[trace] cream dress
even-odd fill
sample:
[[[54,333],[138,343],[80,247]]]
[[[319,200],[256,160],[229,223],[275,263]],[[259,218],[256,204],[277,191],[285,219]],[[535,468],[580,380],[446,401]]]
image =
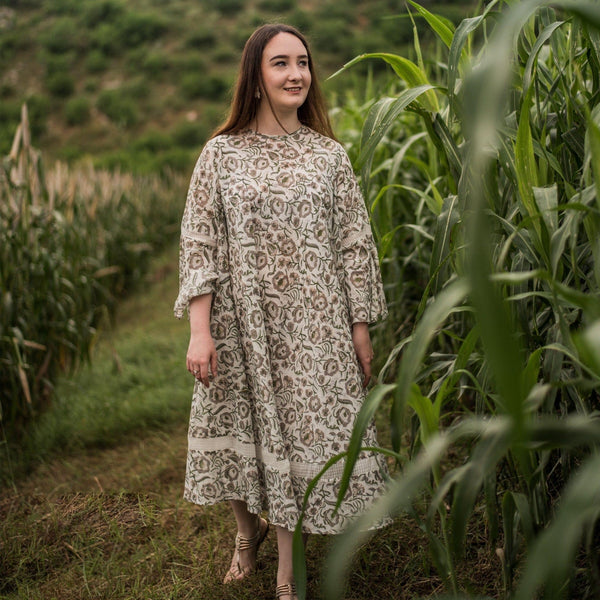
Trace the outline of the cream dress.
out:
[[[208,389],[197,381],[194,389],[189,430],[185,498],[199,505],[234,499],[244,500],[252,513],[265,511],[273,524],[294,530],[307,486],[329,458],[346,449],[357,412],[363,401],[362,374],[351,340],[351,325],[355,322],[373,322],[387,315],[377,256],[364,203],[345,150],[334,141],[304,126],[290,135],[269,136],[249,131],[213,138],[205,145],[193,172],[182,222],[180,260],[180,289],[174,311],[181,319],[192,297],[212,291],[211,330],[217,348],[218,372]],[[337,463],[313,490],[304,519],[305,532],[327,534],[339,532],[382,492],[386,476],[385,463],[379,455],[362,453],[340,511],[333,515],[343,462]],[[373,425],[365,436],[364,445],[377,445]]]

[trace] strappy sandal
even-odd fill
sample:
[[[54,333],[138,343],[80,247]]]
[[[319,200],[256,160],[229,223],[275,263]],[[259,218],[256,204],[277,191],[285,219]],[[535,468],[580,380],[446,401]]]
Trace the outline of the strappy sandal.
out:
[[[291,600],[297,600],[296,588],[295,583],[287,583],[276,586],[276,599],[278,600],[284,596],[289,596]]]
[[[266,537],[269,530],[269,522],[259,516],[258,525],[258,529],[255,535],[250,538],[243,536],[238,532],[235,539],[235,550],[234,559],[237,555],[237,558],[228,571],[225,576],[223,583],[227,584],[236,581],[240,581],[253,572],[256,567],[248,567],[243,569],[240,564],[240,552],[245,550],[256,549],[256,555],[260,546]],[[263,529],[261,524],[265,524]]]

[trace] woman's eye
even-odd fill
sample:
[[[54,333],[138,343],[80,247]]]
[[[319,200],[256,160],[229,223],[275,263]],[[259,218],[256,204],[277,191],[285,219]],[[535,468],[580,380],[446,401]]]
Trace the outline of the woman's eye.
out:
[[[308,61],[304,60],[300,61],[299,60],[299,65],[302,67],[307,67],[308,65]]]

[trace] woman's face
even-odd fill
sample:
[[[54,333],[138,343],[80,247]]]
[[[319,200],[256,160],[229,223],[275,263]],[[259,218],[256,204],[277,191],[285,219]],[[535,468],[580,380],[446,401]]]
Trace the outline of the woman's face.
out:
[[[261,103],[266,102],[265,93],[269,97],[273,109],[279,114],[298,109],[306,99],[312,80],[307,52],[302,42],[293,34],[282,32],[276,35],[268,42],[263,51],[261,67],[264,89],[261,94]]]

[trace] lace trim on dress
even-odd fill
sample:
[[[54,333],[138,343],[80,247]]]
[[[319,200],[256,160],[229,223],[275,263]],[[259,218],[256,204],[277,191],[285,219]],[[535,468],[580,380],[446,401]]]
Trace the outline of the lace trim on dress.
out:
[[[181,235],[201,242],[208,245],[216,247],[218,242],[212,238],[191,230],[181,227]]]
[[[293,476],[312,479],[321,471],[327,461],[320,463],[310,463],[282,460],[258,445],[244,443],[228,436],[204,439],[188,437],[188,449],[191,451],[212,452],[226,450],[233,451],[246,458],[254,458],[260,460],[268,467],[280,472],[289,473]],[[381,469],[375,456],[367,456],[357,460],[353,472],[354,476]],[[339,479],[342,475],[346,461],[342,459],[330,467],[327,472],[323,475],[322,479]]]

